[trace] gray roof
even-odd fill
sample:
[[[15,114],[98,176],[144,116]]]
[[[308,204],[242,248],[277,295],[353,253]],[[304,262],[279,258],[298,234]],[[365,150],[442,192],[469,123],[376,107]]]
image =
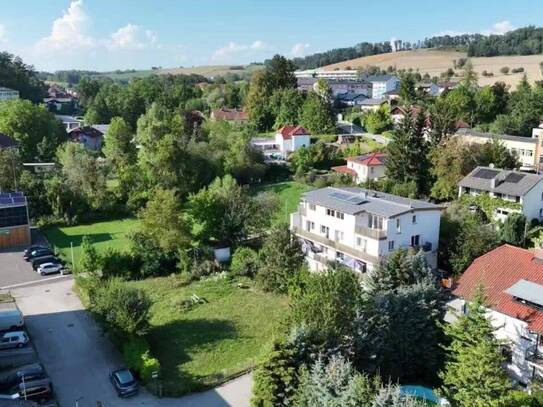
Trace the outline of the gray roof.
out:
[[[368,97],[364,95],[359,93],[353,92],[345,92],[347,93],[342,93],[337,95],[336,98],[342,101],[350,101],[355,100],[360,98],[365,99]]]
[[[543,180],[543,176],[534,174],[517,171],[506,170],[488,167],[476,167],[473,171],[461,180],[458,185],[462,187],[470,188],[490,192],[515,196],[523,196],[537,184]]]
[[[420,200],[416,200],[405,198],[390,194],[356,187],[328,187],[326,188],[310,191],[303,194],[303,199],[307,202],[343,212],[352,215],[364,212],[386,217],[393,217],[414,210],[425,210],[430,209],[437,210],[441,210],[440,206]]]
[[[505,134],[499,134],[480,132],[472,129],[462,128],[456,131],[456,135],[462,136],[462,135],[475,137],[486,138],[490,140],[492,139],[505,140],[517,141],[535,144],[537,144],[537,139],[528,137],[516,136]]]
[[[359,103],[362,105],[365,105],[370,106],[379,105],[387,101],[383,98],[377,99],[372,98],[368,98],[363,100]]]
[[[504,292],[514,297],[536,304],[543,307],[543,286],[527,280],[521,279],[512,286]]]

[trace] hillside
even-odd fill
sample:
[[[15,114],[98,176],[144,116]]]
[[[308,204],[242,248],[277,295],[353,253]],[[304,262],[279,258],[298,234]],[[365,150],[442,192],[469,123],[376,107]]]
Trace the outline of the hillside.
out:
[[[453,60],[467,57],[466,53],[460,52],[423,49],[419,50],[405,51],[368,56],[322,67],[327,70],[344,69],[348,66],[352,69],[372,65],[385,69],[390,66],[394,66],[398,69],[405,69],[412,68],[421,72],[421,74],[427,73],[431,76],[437,76],[448,69],[453,67]],[[474,57],[470,58],[475,70],[479,75],[479,85],[493,84],[499,80],[515,87],[522,77],[522,73],[504,75],[500,73],[500,68],[507,66],[511,68],[523,67],[530,81],[543,80],[543,76],[539,65],[543,60],[543,55],[532,55],[528,56],[508,56],[486,57]],[[493,77],[485,78],[481,74],[484,70],[495,73]]]

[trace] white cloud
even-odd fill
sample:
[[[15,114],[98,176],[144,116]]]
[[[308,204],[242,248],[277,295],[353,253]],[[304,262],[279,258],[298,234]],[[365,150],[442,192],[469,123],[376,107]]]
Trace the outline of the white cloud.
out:
[[[291,50],[291,55],[296,56],[302,56],[305,52],[310,46],[310,44],[308,43],[298,43],[294,45]]]
[[[235,42],[230,42],[224,47],[220,48],[213,53],[212,58],[214,60],[223,60],[237,54],[247,53],[248,54],[252,51],[256,51],[265,49],[266,45],[261,40],[255,40],[251,45],[245,44],[239,44]]]
[[[510,21],[506,20],[495,23],[490,30],[486,30],[481,32],[486,35],[490,34],[501,35],[502,35],[506,33],[515,29],[516,28]]]
[[[114,49],[141,50],[157,43],[157,35],[151,30],[144,30],[139,26],[132,24],[127,24],[127,25],[119,29],[111,35],[111,39],[104,44],[109,48]]]
[[[76,0],[71,3],[69,9],[63,13],[62,17],[56,19],[53,23],[50,35],[40,40],[37,45],[39,48],[54,49],[69,49],[95,47],[96,43],[95,39],[86,34],[89,22],[89,17],[85,12],[83,6],[83,0]]]
[[[457,36],[467,34],[472,34],[479,33],[485,35],[502,35],[517,28],[508,20],[497,22],[493,24],[491,28],[483,29],[476,32],[463,31],[449,30],[444,31],[434,34],[434,36],[447,36],[445,35],[453,36]]]

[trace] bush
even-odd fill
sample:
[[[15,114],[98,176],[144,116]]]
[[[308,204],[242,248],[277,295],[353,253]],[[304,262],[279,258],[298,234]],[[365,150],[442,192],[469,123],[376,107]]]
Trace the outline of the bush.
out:
[[[259,260],[257,252],[252,249],[245,247],[241,247],[236,250],[232,258],[231,267],[230,267],[232,274],[242,276],[254,277],[258,269],[259,264]]]
[[[525,71],[523,67],[519,67],[517,68],[513,68],[511,71],[511,73],[515,74],[516,73],[521,73]]]
[[[138,259],[134,256],[132,254],[109,248],[108,248],[102,257],[102,271],[104,280],[113,277],[121,277],[127,279],[137,277],[134,272],[134,270],[138,270],[140,266]]]
[[[144,383],[149,383],[152,378],[152,373],[155,371],[160,371],[160,362],[150,354],[150,348],[147,340],[141,337],[134,336],[130,336],[127,338],[123,338],[121,344],[122,355],[127,367],[134,371]]]
[[[222,271],[221,267],[216,261],[212,260],[204,260],[202,261],[198,261],[193,263],[192,271],[191,272],[191,276],[193,280],[197,280],[202,277],[207,276],[218,273]]]
[[[505,66],[501,68],[500,71],[502,74],[507,75],[509,73],[510,69],[509,67]]]

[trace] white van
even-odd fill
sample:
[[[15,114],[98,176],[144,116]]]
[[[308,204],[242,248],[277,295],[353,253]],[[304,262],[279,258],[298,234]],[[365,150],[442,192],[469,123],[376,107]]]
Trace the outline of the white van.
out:
[[[17,307],[13,301],[9,303],[0,303],[0,330],[8,330],[20,328],[24,325],[24,320],[22,314]]]

